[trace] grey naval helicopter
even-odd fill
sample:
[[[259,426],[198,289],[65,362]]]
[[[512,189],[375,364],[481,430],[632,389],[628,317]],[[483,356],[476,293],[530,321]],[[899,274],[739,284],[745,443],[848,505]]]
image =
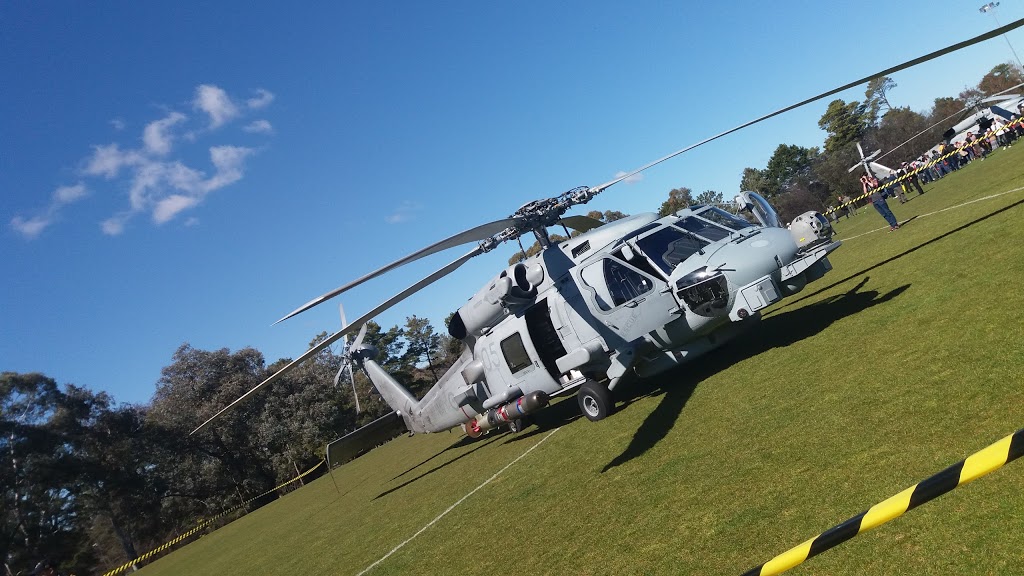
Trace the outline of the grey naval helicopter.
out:
[[[613,412],[612,390],[635,379],[653,376],[695,359],[755,325],[764,308],[796,293],[831,270],[828,254],[840,247],[826,218],[818,212],[806,212],[784,228],[770,204],[756,192],[743,192],[734,199],[737,208],[751,217],[747,220],[713,205],[691,206],[665,218],[645,213],[604,224],[584,216],[563,216],[572,207],[586,203],[606,189],[682,153],[788,111],[1024,26],[1022,19],[970,39],[886,69],[770,113],[672,153],[599,186],[575,188],[555,197],[527,203],[509,217],[457,233],[314,299],[277,321],[285,320],[398,267],[449,248],[477,242],[470,251],[397,294],[323,340],[202,423],[192,435],[207,427],[218,417],[331,344],[359,330],[354,342],[344,348],[342,371],[358,365],[394,412],[331,444],[349,444],[341,451],[350,456],[382,437],[381,431],[400,421],[411,433],[438,432],[461,426],[471,438],[500,427],[520,431],[527,416],[546,407],[551,397],[575,392],[583,415],[596,422]],[[417,399],[374,360],[377,351],[362,342],[369,320],[479,255],[532,232],[543,251],[500,272],[458,309],[449,325],[449,333],[464,344],[460,358],[421,399]],[[546,228],[560,224],[583,233],[562,242],[552,243]]]
[[[361,368],[410,433],[438,432],[460,427],[473,439],[499,426],[518,432],[531,414],[545,407],[552,397],[575,392],[582,414],[591,421],[602,420],[615,409],[611,392],[634,379],[656,375],[694,359],[756,324],[762,309],[802,290],[832,269],[827,256],[840,245],[823,214],[806,212],[785,229],[769,202],[755,192],[742,192],[734,202],[751,216],[749,220],[712,205],[690,206],[670,216],[639,214],[608,223],[564,213],[640,170],[600,186],[575,188],[556,197],[528,203],[507,218],[469,229],[422,249],[314,299],[277,321],[283,321],[404,264],[454,246],[478,242],[468,253],[416,283],[321,342],[231,404],[196,430],[327,346],[359,329],[359,333],[343,354],[346,362]],[[452,271],[470,259],[531,232],[542,246],[541,252],[501,271],[455,312],[448,326],[450,335],[463,343],[462,355],[421,399],[417,399],[374,360],[378,350],[362,342],[367,320]],[[583,232],[562,242],[551,242],[546,228],[559,224]]]

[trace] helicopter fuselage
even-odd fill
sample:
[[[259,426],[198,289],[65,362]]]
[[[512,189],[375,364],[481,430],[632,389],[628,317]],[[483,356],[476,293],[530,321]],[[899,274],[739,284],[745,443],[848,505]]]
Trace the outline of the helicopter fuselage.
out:
[[[831,269],[826,255],[840,244],[828,242],[832,230],[789,230],[773,225],[755,225],[716,207],[687,208],[670,217],[642,214],[611,222],[552,246],[498,274],[454,314],[449,333],[466,344],[462,355],[422,400],[417,401],[370,358],[359,358],[384,399],[403,416],[411,432],[433,432],[463,425],[470,436],[516,421],[546,405],[549,397],[569,392],[585,383],[610,390],[636,377],[649,377],[680,365],[720,345],[757,322],[762,309],[796,292]],[[583,411],[593,420],[605,416],[599,410],[593,414]]]

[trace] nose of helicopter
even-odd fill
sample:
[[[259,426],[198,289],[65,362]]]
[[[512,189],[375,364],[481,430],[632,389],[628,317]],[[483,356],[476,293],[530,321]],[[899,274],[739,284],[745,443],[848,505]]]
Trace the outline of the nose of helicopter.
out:
[[[742,286],[771,273],[792,262],[797,258],[798,246],[787,229],[770,227],[762,229],[760,233],[746,237],[740,242],[731,242],[715,253],[709,261],[709,266],[731,270],[726,274],[731,284]]]
[[[694,313],[705,316],[725,316],[736,306],[740,291],[746,291],[752,287],[757,292],[762,293],[764,306],[778,299],[778,283],[782,267],[793,262],[797,257],[798,246],[786,229],[770,227],[761,229],[756,233],[727,241],[715,250],[707,254],[704,263],[693,263],[692,259],[678,266],[670,279],[683,303]]]

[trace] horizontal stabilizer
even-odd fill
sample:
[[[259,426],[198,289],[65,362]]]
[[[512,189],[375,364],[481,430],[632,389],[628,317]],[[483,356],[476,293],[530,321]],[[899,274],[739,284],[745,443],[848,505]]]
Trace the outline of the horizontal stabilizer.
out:
[[[346,463],[368,450],[393,438],[407,430],[401,417],[396,411],[391,413],[376,420],[328,444],[326,451],[327,461],[330,468]]]

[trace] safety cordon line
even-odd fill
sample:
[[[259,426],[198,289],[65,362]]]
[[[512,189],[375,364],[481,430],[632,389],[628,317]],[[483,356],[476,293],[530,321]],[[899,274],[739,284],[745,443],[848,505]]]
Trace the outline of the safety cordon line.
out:
[[[948,211],[958,209],[976,203],[1001,197],[1007,195],[1024,191],[1024,187],[1018,187],[1010,190],[966,201],[962,203],[919,215],[915,217],[919,219],[928,217]],[[852,236],[840,239],[840,241],[845,242],[863,237],[864,236],[888,229],[887,225]]]
[[[995,137],[1018,126],[1024,126],[1024,117],[1006,123],[998,129],[991,130],[983,136],[979,136],[973,140],[953,149],[949,152],[904,174],[897,178],[884,184],[872,189],[853,199],[836,207],[831,208],[825,212],[826,215],[840,210],[870,196],[873,193],[912,178],[917,178],[917,174],[957,154],[969,146],[973,146],[977,141]]]
[[[744,573],[743,576],[769,576],[779,574],[807,560],[864,532],[900,516],[909,510],[989,473],[1024,454],[1024,428],[981,450],[962,461],[887,499],[863,512],[803,543]]]
[[[322,460],[311,468],[298,476],[261,494],[246,500],[210,518],[202,520],[195,527],[173,539],[149,551],[126,563],[103,574],[103,576],[115,576],[127,570],[136,564],[146,560],[170,548],[209,526],[217,520],[241,508],[254,501],[297,481],[311,473],[326,462]]]

